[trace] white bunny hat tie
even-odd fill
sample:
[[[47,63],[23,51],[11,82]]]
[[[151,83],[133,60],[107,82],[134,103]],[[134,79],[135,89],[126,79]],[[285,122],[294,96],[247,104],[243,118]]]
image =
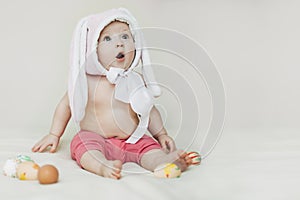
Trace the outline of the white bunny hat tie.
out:
[[[148,127],[150,112],[153,106],[153,98],[160,95],[161,91],[155,79],[152,69],[148,52],[144,47],[145,43],[142,34],[134,17],[124,8],[110,10],[103,13],[89,16],[82,19],[78,23],[72,39],[70,61],[70,71],[68,89],[68,94],[72,116],[77,124],[83,119],[85,113],[85,109],[88,99],[88,90],[86,74],[97,75],[105,75],[110,83],[115,84],[115,99],[130,104],[134,112],[138,115],[139,123],[136,129],[126,141],[128,143],[136,143],[146,132]],[[102,30],[109,24],[115,20],[127,23],[133,36],[135,43],[135,57],[129,69],[126,70],[114,67],[110,67],[108,70],[102,66],[98,60],[97,49],[99,36]],[[143,78],[132,69],[137,66],[141,60]]]

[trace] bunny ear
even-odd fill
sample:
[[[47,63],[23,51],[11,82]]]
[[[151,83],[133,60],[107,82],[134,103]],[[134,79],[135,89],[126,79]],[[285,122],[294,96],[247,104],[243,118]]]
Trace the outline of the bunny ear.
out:
[[[69,78],[68,89],[68,93],[71,111],[72,115],[76,122],[80,122],[84,115],[85,108],[87,101],[87,80],[85,70],[86,55],[87,39],[87,34],[88,30],[87,25],[87,17],[79,21],[76,27],[71,44],[70,67]]]
[[[141,50],[142,71],[143,77],[147,86],[147,88],[149,88],[155,98],[161,95],[161,90],[156,80],[152,69],[149,53],[144,44],[144,40],[142,36],[141,38],[143,41],[143,46]]]

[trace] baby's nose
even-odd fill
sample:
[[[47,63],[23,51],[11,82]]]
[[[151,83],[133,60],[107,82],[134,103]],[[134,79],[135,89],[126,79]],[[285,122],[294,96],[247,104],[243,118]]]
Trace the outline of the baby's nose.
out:
[[[116,44],[117,49],[119,47],[124,47],[124,44],[122,40],[121,39],[117,39]]]
[[[118,48],[119,47],[123,47],[124,45],[124,44],[120,42],[121,43],[117,43],[116,47]]]

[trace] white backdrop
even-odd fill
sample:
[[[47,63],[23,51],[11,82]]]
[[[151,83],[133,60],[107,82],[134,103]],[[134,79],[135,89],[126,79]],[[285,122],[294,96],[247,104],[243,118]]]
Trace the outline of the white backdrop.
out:
[[[0,22],[2,26],[0,39],[1,65],[1,99],[0,110],[1,130],[8,130],[16,129],[29,134],[48,131],[56,104],[66,89],[67,81],[69,48],[72,32],[78,20],[86,15],[103,11],[110,8],[123,6],[129,9],[137,18],[141,26],[148,27],[162,27],[176,30],[189,36],[201,44],[208,52],[220,71],[226,88],[227,102],[227,113],[225,130],[235,129],[286,128],[299,129],[300,97],[299,60],[297,56],[300,49],[300,32],[298,8],[300,4],[295,1],[213,1],[206,2],[196,1],[123,1],[47,1],[27,0],[29,1],[5,1],[1,2]]]
[[[220,145],[232,145],[230,140],[226,139],[226,134],[237,134],[233,137],[248,139],[253,134],[259,134],[263,137],[272,137],[272,133],[276,131],[276,138],[280,139],[287,131],[299,132],[300,98],[300,60],[298,55],[300,51],[299,1],[268,0],[260,1],[227,1],[215,0],[211,1],[145,0],[107,1],[92,0],[88,1],[80,0],[49,1],[28,0],[24,1],[2,1],[0,9],[0,20],[1,28],[0,35],[1,71],[0,76],[1,102],[0,107],[1,137],[23,137],[38,138],[48,132],[55,107],[67,87],[69,48],[72,33],[77,22],[81,17],[116,7],[126,7],[133,13],[142,27],[161,27],[176,30],[192,38],[206,49],[217,67],[223,79],[226,91],[226,121]]]

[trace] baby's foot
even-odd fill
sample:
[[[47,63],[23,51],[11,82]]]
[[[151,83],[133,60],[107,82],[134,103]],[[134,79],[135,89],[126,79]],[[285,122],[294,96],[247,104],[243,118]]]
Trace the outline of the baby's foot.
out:
[[[166,163],[160,164],[160,165],[156,167],[154,171],[154,175],[161,178],[171,178],[180,177],[181,173],[182,172],[186,170],[189,166],[193,164],[191,156],[187,153],[182,150],[177,150],[177,151],[170,153],[166,156],[168,156],[166,160],[164,160],[168,162]]]
[[[102,164],[99,171],[99,175],[103,176],[104,177],[115,179],[120,179],[121,177],[122,162],[120,160],[117,160],[113,161],[108,161]]]
[[[192,160],[187,153],[182,150],[177,150],[177,151],[170,153],[175,155],[173,155],[175,160],[172,162],[175,164],[180,168],[182,172],[186,170],[192,163]]]

